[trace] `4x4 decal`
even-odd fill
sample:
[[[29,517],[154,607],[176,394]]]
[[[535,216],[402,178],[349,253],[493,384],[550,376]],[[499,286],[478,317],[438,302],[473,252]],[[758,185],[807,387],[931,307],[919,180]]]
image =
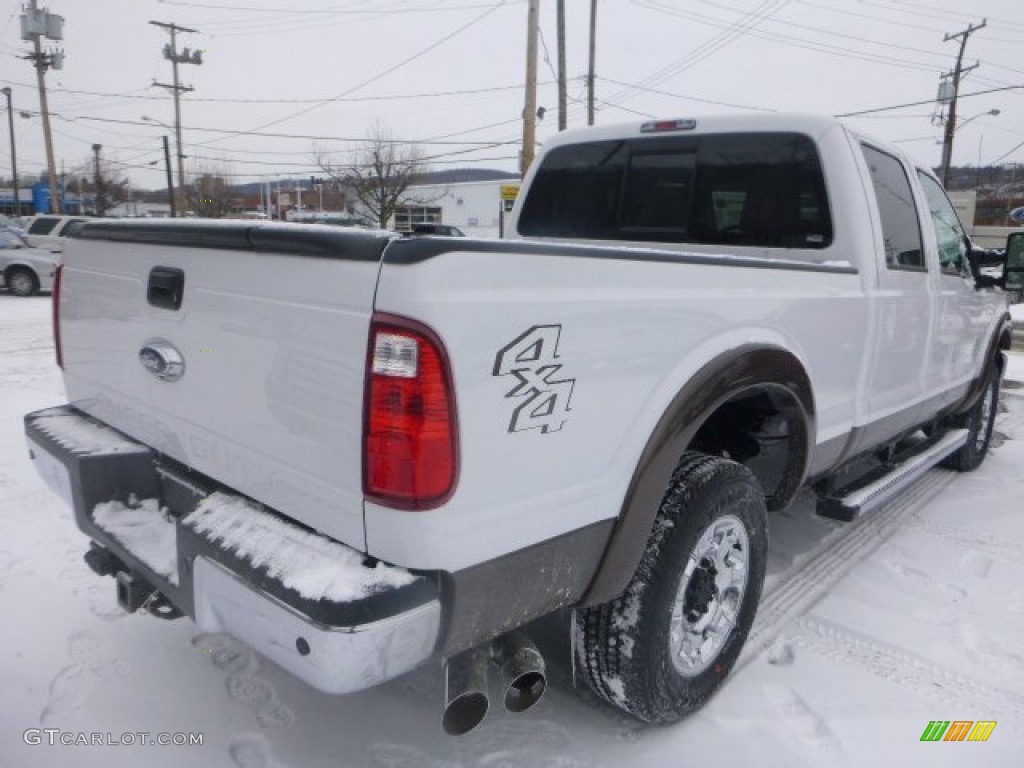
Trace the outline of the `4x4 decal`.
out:
[[[515,384],[504,397],[515,400],[524,399],[515,407],[508,429],[509,433],[539,428],[544,434],[560,430],[568,417],[575,379],[561,379],[555,378],[563,366],[559,361],[558,348],[562,325],[538,325],[531,328],[501,349],[496,356],[492,376],[515,376]]]

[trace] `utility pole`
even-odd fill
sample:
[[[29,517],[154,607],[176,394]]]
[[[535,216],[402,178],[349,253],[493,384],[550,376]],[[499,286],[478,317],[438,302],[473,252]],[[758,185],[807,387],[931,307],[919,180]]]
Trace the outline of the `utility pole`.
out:
[[[588,126],[594,125],[595,111],[595,90],[596,24],[597,0],[591,0],[589,36],[589,60],[587,80],[587,121]]]
[[[176,218],[175,194],[172,176],[172,169],[169,150],[169,143],[167,135],[162,136],[163,149],[165,162],[166,178],[170,209],[170,218]]]
[[[102,148],[101,144],[96,143],[91,146],[94,153],[94,165],[95,207],[97,216],[104,216],[108,207],[106,184],[101,172],[100,152]]]
[[[558,131],[564,131],[567,126],[567,94],[566,71],[566,45],[565,22],[565,0],[557,0],[557,58],[558,80]]]
[[[955,67],[947,76],[952,78],[952,93],[945,128],[942,157],[941,174],[943,185],[948,187],[953,144],[956,127],[956,113],[960,82],[963,75],[978,67],[978,63],[966,68],[962,68],[962,62],[968,38],[974,32],[986,26],[987,20],[983,19],[980,25],[970,25],[967,29],[955,34],[945,34],[943,42],[960,38],[960,45]]]
[[[20,217],[20,203],[16,157],[15,138],[12,104],[12,89],[9,87],[4,87],[1,92],[6,96],[9,121],[10,140],[11,148],[11,157],[13,184],[14,206],[13,211],[15,217]]]
[[[166,29],[170,36],[170,42],[164,46],[163,51],[164,58],[172,62],[173,68],[173,84],[167,84],[154,81],[153,85],[173,92],[175,120],[175,129],[178,175],[178,191],[180,199],[179,211],[185,212],[184,200],[185,182],[182,142],[180,107],[180,93],[195,90],[190,86],[181,86],[179,79],[178,64],[202,65],[202,50],[191,51],[187,47],[179,54],[177,48],[177,32],[196,33],[197,30],[181,27],[172,23],[149,21],[150,24]]]
[[[521,175],[525,176],[534,158],[537,111],[537,60],[539,25],[539,0],[529,0],[528,11],[528,27],[526,60],[526,83],[525,104],[523,114],[523,134],[521,156]]]
[[[23,57],[32,61],[37,72],[37,77],[51,197],[51,207],[54,213],[60,213],[62,208],[57,183],[56,168],[45,83],[45,71],[51,67],[58,70],[63,68],[64,52],[58,49],[45,54],[42,49],[42,38],[58,41],[63,39],[63,17],[38,8],[38,0],[30,0],[21,16],[21,36],[23,41],[32,41],[34,52]]]

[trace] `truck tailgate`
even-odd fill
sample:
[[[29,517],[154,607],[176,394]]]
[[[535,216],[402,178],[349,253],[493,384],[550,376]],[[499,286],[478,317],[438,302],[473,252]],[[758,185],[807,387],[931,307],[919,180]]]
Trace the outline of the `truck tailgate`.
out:
[[[361,469],[362,399],[367,337],[385,235],[300,225],[192,222],[106,222],[87,225],[66,248],[60,298],[60,325],[66,389],[72,405],[181,463],[352,547],[365,550]],[[184,361],[180,377],[160,378],[154,369],[175,352]],[[181,280],[179,306],[175,308],[177,281]]]

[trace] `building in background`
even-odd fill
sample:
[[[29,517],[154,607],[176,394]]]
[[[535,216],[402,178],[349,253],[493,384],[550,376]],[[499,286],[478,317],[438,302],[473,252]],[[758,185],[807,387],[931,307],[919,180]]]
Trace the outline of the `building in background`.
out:
[[[391,225],[396,231],[411,232],[416,224],[443,224],[456,226],[470,237],[500,237],[503,217],[506,207],[503,197],[508,198],[510,187],[518,187],[515,179],[502,178],[489,180],[449,183],[434,183],[409,187],[406,193],[406,202],[396,213]]]
[[[0,214],[8,216],[15,216],[14,196],[12,187],[0,188]],[[30,216],[36,213],[33,201],[32,189],[19,188],[20,216]]]

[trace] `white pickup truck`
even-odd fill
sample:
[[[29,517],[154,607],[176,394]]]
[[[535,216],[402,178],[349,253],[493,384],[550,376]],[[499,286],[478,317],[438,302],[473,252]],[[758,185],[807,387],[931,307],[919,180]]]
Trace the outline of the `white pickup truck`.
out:
[[[43,477],[72,504],[77,524],[93,541],[85,559],[97,573],[115,575],[120,605],[170,619],[187,613],[203,630],[228,632],[319,690],[341,694],[380,684],[432,659],[446,665],[445,730],[457,734],[473,728],[487,712],[487,670],[500,671],[508,709],[525,710],[544,692],[544,661],[520,629],[536,618],[569,608],[577,666],[600,696],[646,722],[670,722],[702,706],[733,666],[755,615],[766,568],[766,514],[786,507],[805,483],[818,492],[821,513],[846,519],[872,511],[937,463],[966,471],[980,464],[989,445],[1010,326],[1001,280],[980,275],[952,207],[930,169],[830,118],[772,115],[661,121],[560,134],[531,168],[502,241],[423,237],[302,225],[198,221],[89,222],[68,242],[54,295],[56,348],[70,403],[25,417],[30,453]]]

